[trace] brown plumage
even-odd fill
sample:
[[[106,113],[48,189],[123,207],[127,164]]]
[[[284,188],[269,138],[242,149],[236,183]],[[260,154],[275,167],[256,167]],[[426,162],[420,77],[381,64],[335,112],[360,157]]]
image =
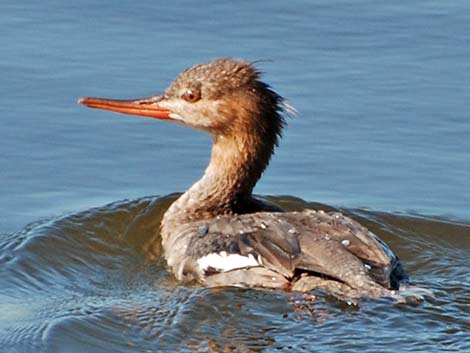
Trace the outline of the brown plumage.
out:
[[[79,101],[90,107],[174,121],[208,132],[213,139],[211,160],[202,178],[172,204],[165,214],[161,225],[164,253],[170,268],[177,279],[183,281],[196,280],[208,286],[240,286],[274,288],[304,291],[320,288],[340,297],[387,296],[408,279],[390,248],[364,227],[342,214],[308,210],[301,212],[284,212],[276,206],[263,203],[252,196],[252,190],[269,162],[285,124],[282,114],[288,112],[289,107],[284,100],[260,79],[260,74],[253,64],[245,61],[228,59],[219,59],[208,63],[194,66],[181,73],[163,95],[137,100],[124,101],[95,98],[84,98]]]

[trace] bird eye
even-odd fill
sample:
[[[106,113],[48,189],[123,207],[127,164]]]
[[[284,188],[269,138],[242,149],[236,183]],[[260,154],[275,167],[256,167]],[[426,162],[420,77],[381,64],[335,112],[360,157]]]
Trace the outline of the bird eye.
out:
[[[182,98],[186,101],[190,103],[194,103],[200,100],[200,95],[199,91],[188,89],[184,94],[183,92]]]

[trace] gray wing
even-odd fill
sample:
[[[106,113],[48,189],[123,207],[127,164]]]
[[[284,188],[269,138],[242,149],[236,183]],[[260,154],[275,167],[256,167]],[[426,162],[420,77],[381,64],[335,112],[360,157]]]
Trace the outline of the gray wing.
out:
[[[377,287],[392,288],[391,273],[397,266],[398,260],[391,250],[378,238],[358,223],[339,213],[327,213],[308,210],[301,212],[273,213],[262,212],[237,216],[223,216],[199,225],[198,236],[193,238],[187,253],[195,260],[211,253],[223,252],[245,256],[253,256],[260,265],[252,268],[245,268],[222,272],[215,269],[206,273],[206,281],[221,285],[244,285],[264,287],[280,287],[294,281],[299,272],[307,272],[312,275],[336,281],[355,289],[366,290]]]
[[[398,259],[388,246],[374,234],[357,222],[337,212],[326,213],[308,210],[300,213],[287,213],[286,216],[292,225],[298,229],[299,235],[298,239],[302,250],[302,254],[298,267],[332,277],[353,287],[360,286],[362,281],[368,282],[369,278],[386,288],[393,288],[397,286],[391,275],[398,264]]]

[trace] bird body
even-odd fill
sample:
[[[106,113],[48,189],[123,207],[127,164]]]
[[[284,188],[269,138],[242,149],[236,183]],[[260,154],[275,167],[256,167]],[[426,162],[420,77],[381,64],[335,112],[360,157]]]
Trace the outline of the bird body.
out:
[[[358,223],[338,212],[325,213],[321,211],[305,210],[301,212],[260,212],[237,215],[219,215],[212,219],[193,221],[181,224],[172,229],[171,235],[163,238],[164,249],[174,249],[166,255],[168,264],[179,281],[197,280],[208,286],[222,286],[233,285],[247,287],[281,288],[286,290],[301,289],[296,284],[303,273],[313,273],[320,277],[322,281],[315,280],[309,284],[303,278],[301,291],[309,291],[316,288],[321,288],[340,296],[386,295],[388,287],[398,289],[399,283],[390,273],[398,266],[398,260],[384,243]],[[339,287],[335,283],[345,284]]]

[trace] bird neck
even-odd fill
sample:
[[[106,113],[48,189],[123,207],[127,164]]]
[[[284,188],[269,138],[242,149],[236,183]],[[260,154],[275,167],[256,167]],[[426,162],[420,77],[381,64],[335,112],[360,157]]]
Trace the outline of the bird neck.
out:
[[[273,152],[274,144],[274,138],[266,138],[253,130],[231,135],[219,135],[215,137],[210,162],[202,178],[198,181],[177,200],[172,205],[165,214],[164,223],[175,221],[179,223],[189,221],[211,218],[217,215],[243,213],[249,212],[253,205],[252,191],[266,167]]]

